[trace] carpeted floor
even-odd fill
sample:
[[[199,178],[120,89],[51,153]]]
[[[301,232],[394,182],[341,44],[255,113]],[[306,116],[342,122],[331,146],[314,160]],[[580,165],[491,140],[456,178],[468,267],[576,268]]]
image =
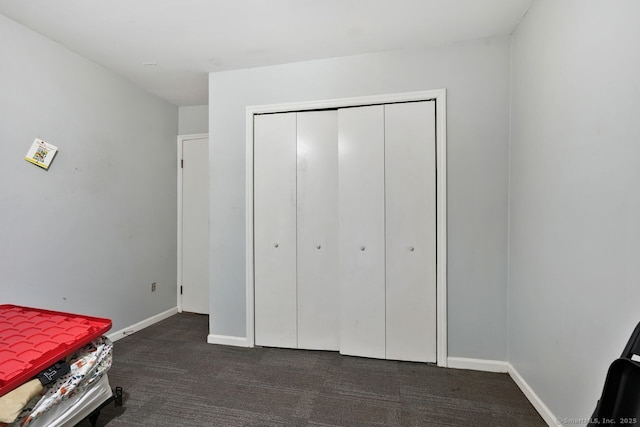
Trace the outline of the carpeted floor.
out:
[[[114,343],[114,363],[109,373],[110,385],[124,387],[124,408],[105,407],[98,421],[98,426],[360,426],[542,426],[546,425],[507,374],[500,374],[440,368],[426,364],[377,360],[344,356],[331,352],[259,348],[249,349],[206,344],[209,317],[187,313],[177,315]],[[85,421],[78,426],[86,427],[91,424]]]

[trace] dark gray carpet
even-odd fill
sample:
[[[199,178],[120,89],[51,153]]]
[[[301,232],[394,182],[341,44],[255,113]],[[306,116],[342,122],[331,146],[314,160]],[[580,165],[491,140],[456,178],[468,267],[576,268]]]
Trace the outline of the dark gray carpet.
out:
[[[247,349],[206,344],[209,317],[193,314],[179,314],[114,343],[114,364],[109,373],[111,386],[123,386],[125,394],[124,408],[108,407],[102,410],[97,426],[440,426],[542,426],[546,425],[507,374],[500,374],[440,368],[426,364],[377,360],[343,356],[330,352],[261,348]],[[86,421],[78,425],[85,427],[90,424]]]

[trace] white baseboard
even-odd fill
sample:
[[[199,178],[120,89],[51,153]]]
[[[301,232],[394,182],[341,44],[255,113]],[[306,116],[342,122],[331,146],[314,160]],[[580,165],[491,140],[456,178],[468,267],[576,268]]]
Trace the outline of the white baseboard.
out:
[[[141,321],[123,329],[111,333],[106,335],[110,340],[114,342],[120,339],[132,334],[156,323],[174,315],[178,313],[178,309],[179,308],[175,307],[158,314]]]
[[[246,337],[241,337],[229,336],[223,335],[209,334],[206,341],[210,344],[216,344],[233,346],[242,347],[252,347]]]
[[[531,403],[543,419],[548,425],[553,427],[562,426],[558,419],[546,405],[513,366],[509,362],[508,367],[508,373],[516,384]]]
[[[513,366],[509,362],[490,360],[468,358],[456,357],[448,357],[447,360],[449,368],[474,370],[491,372],[508,373],[513,380],[543,419],[549,426],[555,427],[562,426],[558,419],[545,404]]]
[[[456,357],[447,357],[447,367],[451,368],[473,370],[490,372],[507,373],[509,366],[508,362],[493,360],[480,359]]]

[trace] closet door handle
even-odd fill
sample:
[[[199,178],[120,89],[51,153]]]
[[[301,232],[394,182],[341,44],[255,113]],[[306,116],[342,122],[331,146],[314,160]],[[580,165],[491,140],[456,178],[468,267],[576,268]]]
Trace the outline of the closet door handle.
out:
[[[321,249],[321,245],[317,245],[316,247],[319,251]]]
[[[361,246],[360,249],[361,251],[365,251],[365,246]]]
[[[278,243],[274,243],[274,247],[277,248],[279,247],[279,244]]]
[[[415,249],[413,246],[409,248],[409,251],[413,252]]]

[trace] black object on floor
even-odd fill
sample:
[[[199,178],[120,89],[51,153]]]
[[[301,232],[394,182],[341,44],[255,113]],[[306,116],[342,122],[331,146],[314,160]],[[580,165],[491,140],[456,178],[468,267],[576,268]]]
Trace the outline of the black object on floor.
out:
[[[610,365],[602,394],[590,421],[589,427],[603,424],[616,426],[621,425],[640,425],[640,362],[631,359],[636,355],[640,355],[640,323],[638,323],[627,344],[620,358],[616,360]]]
[[[97,421],[101,413],[101,410],[114,401],[114,406],[118,407],[122,406],[123,402],[123,392],[122,387],[116,387],[114,392],[112,396],[103,403],[84,419],[88,420],[92,427],[97,427]]]

